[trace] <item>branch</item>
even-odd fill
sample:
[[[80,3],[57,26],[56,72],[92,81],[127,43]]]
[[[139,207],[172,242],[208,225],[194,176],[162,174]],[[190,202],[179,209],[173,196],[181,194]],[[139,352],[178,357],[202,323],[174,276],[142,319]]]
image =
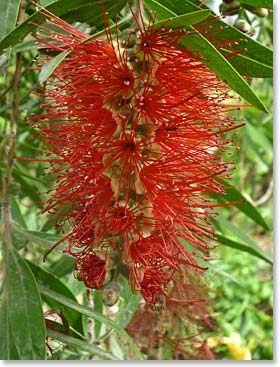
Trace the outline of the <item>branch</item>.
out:
[[[3,235],[4,253],[12,246],[11,231],[10,209],[10,205],[9,192],[12,176],[12,171],[14,156],[15,144],[17,128],[17,123],[19,108],[19,93],[21,74],[22,61],[22,57],[21,53],[16,53],[16,66],[13,89],[14,93],[12,102],[11,121],[10,134],[9,139],[9,143],[7,153],[7,159],[6,172],[3,185]],[[18,24],[24,20],[26,4],[26,0],[21,0],[21,6],[19,11],[18,20]]]

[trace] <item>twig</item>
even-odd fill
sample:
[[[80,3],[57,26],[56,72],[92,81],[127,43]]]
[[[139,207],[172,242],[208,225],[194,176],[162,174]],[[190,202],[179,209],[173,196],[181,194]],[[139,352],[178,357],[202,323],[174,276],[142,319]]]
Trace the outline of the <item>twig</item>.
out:
[[[253,204],[257,207],[262,205],[269,200],[273,193],[273,181],[271,181],[265,193],[260,198],[253,202]]]
[[[94,341],[94,322],[92,318],[89,318],[88,321],[88,330],[89,342],[91,345]],[[93,302],[92,293],[91,289],[87,289],[87,297],[88,307],[91,309],[93,309]]]
[[[12,103],[11,120],[10,133],[7,154],[7,163],[5,176],[3,186],[3,243],[4,247],[3,251],[5,255],[8,250],[12,245],[11,229],[10,208],[9,192],[12,176],[12,169],[14,157],[16,135],[17,129],[17,123],[19,107],[19,93],[21,74],[22,61],[22,57],[21,53],[16,53],[16,68],[15,72],[13,89],[14,91]],[[21,0],[21,6],[19,11],[18,20],[18,24],[22,22],[24,18],[26,5],[26,0]]]

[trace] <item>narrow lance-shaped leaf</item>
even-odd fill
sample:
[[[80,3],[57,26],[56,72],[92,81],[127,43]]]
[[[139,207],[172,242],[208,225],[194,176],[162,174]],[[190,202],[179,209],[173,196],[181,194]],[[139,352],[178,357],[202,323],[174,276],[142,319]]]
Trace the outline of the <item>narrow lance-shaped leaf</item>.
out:
[[[75,310],[88,317],[93,318],[101,322],[117,331],[126,341],[129,345],[131,349],[134,353],[137,359],[142,359],[141,353],[130,337],[123,328],[120,327],[117,323],[103,315],[98,313],[67,298],[57,293],[40,286],[40,290],[42,295],[51,298],[64,305]]]
[[[44,22],[46,16],[42,14],[40,10],[35,12],[17,27],[5,36],[0,43],[0,53],[5,49],[18,43],[28,34],[36,29],[36,24],[40,24]],[[81,8],[88,6],[89,2],[86,0],[58,0],[49,4],[46,9],[58,16],[70,22],[77,20],[77,18],[69,17],[69,15],[67,19],[67,15],[71,12],[75,15],[77,15],[77,11]],[[104,20],[103,19],[101,4],[100,0],[92,0],[90,4],[90,16],[95,19],[95,25],[102,24]],[[125,4],[125,0],[121,0],[116,3],[114,0],[104,0],[102,3],[104,7],[105,11],[107,11],[109,17],[114,16],[117,12],[121,10]],[[89,10],[87,10],[87,15],[89,15]],[[83,21],[81,18],[78,20]]]
[[[268,112],[266,108],[260,99],[256,95],[249,85],[222,54],[216,48],[210,41],[191,26],[185,26],[192,32],[188,35],[181,38],[181,44],[185,47],[194,52],[199,52],[206,61],[206,65],[222,80],[230,87],[241,96],[256,107],[264,112]],[[178,15],[164,6],[164,11],[169,13],[171,17]],[[149,0],[149,2],[162,6],[156,0]]]
[[[240,2],[243,4],[252,6],[253,7],[258,7],[270,9],[273,9],[273,0],[241,0]]]
[[[259,212],[238,190],[233,187],[228,187],[228,186],[225,181],[220,181],[225,185],[226,189],[226,194],[224,195],[217,195],[219,196],[214,195],[219,201],[229,203],[239,203],[233,205],[237,206],[235,207],[244,213],[249,217],[256,223],[262,226],[264,229],[269,230],[269,227]]]
[[[222,20],[215,18],[215,14],[211,13],[208,18],[214,33],[218,33],[218,37],[221,39],[232,40],[233,44],[237,39],[239,44],[235,46],[241,53],[227,58],[227,61],[242,75],[253,77],[264,77],[269,78],[272,76],[273,58],[273,52],[271,49],[248,36],[232,26],[223,22]],[[202,8],[206,10],[208,8],[197,1],[189,1],[187,0],[177,3],[171,0],[164,0],[160,1],[152,0],[145,0],[148,6],[158,13],[158,19],[164,19],[170,16],[170,10],[175,14],[183,14],[200,10]],[[222,50],[220,51],[228,56],[233,50]],[[205,36],[211,44],[211,38],[205,33]]]
[[[53,339],[61,342],[68,346],[68,347],[76,349],[79,351],[84,351],[94,356],[100,357],[101,359],[110,360],[116,360],[120,359],[118,358],[114,355],[110,353],[105,351],[99,347],[93,344],[86,343],[86,342],[76,338],[51,330],[47,330],[47,336]]]
[[[19,8],[21,1],[19,0],[0,0],[0,12],[1,16],[0,29],[0,40],[2,39],[15,27],[18,15],[19,9]]]
[[[202,21],[207,18],[207,17],[210,13],[210,11],[206,10],[199,10],[201,11],[197,11],[185,14],[159,21],[154,24],[154,28],[158,28],[162,26],[163,26],[168,29],[171,28],[173,29],[185,27],[187,25],[191,25]]]
[[[33,273],[36,278],[38,283],[48,289],[50,289],[72,300],[72,301],[76,301],[75,297],[68,287],[63,283],[55,276],[49,272],[41,268],[30,262],[28,263]],[[53,298],[44,297],[46,301],[52,309],[63,315],[66,319],[68,323],[72,328],[76,330],[81,334],[83,334],[83,330],[82,317],[80,313],[67,307],[63,306],[59,303],[52,299]]]
[[[41,360],[45,359],[45,324],[39,291],[34,277],[28,266],[18,253],[12,249],[9,249],[7,255],[7,271],[5,275],[6,288],[4,294],[4,301],[5,315],[1,316],[6,319],[1,321],[7,326],[0,333],[8,332],[8,335],[3,337],[8,338],[8,348],[6,345],[6,352],[16,350],[19,360]],[[10,356],[15,355],[13,351]],[[9,357],[9,353],[4,358]]]
[[[274,263],[273,262],[270,256],[265,253],[260,249],[252,246],[247,243],[242,243],[231,239],[226,237],[219,234],[215,234],[216,238],[218,242],[226,246],[242,251],[246,252],[263,260],[272,265]]]

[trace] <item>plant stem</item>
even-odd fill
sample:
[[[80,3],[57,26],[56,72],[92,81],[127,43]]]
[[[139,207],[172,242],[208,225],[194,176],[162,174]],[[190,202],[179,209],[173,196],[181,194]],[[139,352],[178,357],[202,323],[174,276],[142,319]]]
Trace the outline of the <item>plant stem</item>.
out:
[[[14,93],[13,95],[11,116],[10,133],[8,146],[7,153],[6,171],[4,180],[3,185],[3,201],[2,205],[3,221],[3,233],[4,257],[9,248],[12,246],[11,225],[10,201],[9,197],[9,193],[12,176],[12,169],[14,157],[15,144],[16,138],[17,127],[17,123],[19,108],[19,93],[21,74],[22,61],[22,57],[21,53],[16,53],[16,68],[15,72],[13,89]],[[21,5],[19,12],[18,19],[18,24],[22,22],[24,18],[25,13],[26,1],[22,0]]]

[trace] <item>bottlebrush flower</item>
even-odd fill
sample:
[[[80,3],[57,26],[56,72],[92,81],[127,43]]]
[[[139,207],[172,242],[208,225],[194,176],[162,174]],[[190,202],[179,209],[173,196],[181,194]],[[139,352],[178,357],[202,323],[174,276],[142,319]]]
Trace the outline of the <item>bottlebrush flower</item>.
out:
[[[172,300],[172,288],[182,274],[182,266],[203,270],[196,261],[207,256],[214,233],[210,221],[215,203],[209,199],[209,194],[224,193],[224,187],[218,180],[230,176],[231,164],[222,158],[229,140],[222,135],[234,128],[234,122],[227,115],[227,106],[222,104],[228,97],[228,89],[203,63],[203,59],[178,45],[182,36],[188,37],[187,31],[174,31],[156,27],[155,19],[146,22],[141,11],[139,17],[131,9],[134,26],[129,32],[120,33],[116,24],[116,33],[107,29],[105,38],[91,39],[58,18],[48,14],[47,24],[55,26],[55,30],[43,26],[37,38],[50,51],[68,51],[68,55],[55,70],[43,91],[42,113],[33,119],[41,130],[49,151],[51,172],[57,176],[52,194],[47,201],[46,211],[50,213],[65,233],[64,240],[69,242],[65,251],[77,258],[76,269],[87,287],[99,289],[105,281],[105,274],[108,270],[106,260],[116,254],[121,261],[113,266],[126,265],[129,272],[129,280],[135,292],[139,291],[148,303],[156,305]]]

